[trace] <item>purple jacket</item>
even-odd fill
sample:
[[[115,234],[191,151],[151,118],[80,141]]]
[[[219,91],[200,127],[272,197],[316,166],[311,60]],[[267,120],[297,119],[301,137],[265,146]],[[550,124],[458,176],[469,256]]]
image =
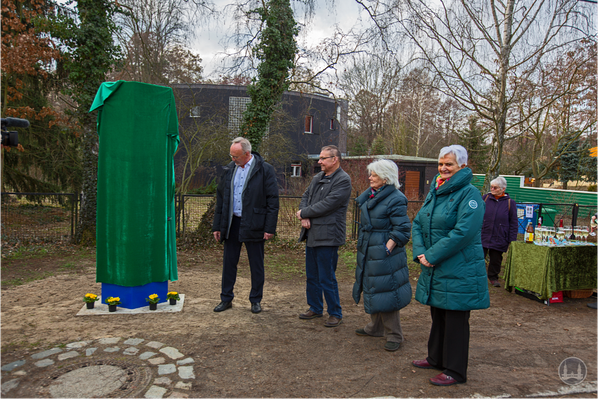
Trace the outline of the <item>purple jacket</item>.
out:
[[[516,241],[517,237],[518,228],[517,207],[515,201],[510,198],[507,194],[497,200],[492,194],[488,193],[482,197],[485,202],[486,208],[481,233],[482,244],[483,248],[494,249],[503,252],[507,251],[511,241]],[[509,202],[511,203],[509,210]]]

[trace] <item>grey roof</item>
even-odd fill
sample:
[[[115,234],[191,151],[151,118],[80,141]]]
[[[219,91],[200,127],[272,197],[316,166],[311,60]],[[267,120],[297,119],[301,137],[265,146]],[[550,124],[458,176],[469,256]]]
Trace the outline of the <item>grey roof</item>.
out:
[[[342,159],[345,160],[364,160],[385,159],[397,161],[422,162],[433,162],[435,163],[439,161],[434,158],[427,158],[411,156],[395,154],[389,155],[380,155],[358,156],[347,156],[343,154]],[[320,154],[310,154],[309,157],[311,159],[318,159]]]

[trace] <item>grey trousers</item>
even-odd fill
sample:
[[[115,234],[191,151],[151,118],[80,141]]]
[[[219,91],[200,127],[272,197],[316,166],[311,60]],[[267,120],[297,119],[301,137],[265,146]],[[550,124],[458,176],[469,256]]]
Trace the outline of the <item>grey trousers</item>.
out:
[[[402,343],[404,339],[403,336],[400,320],[400,313],[398,309],[396,311],[371,314],[371,321],[364,329],[368,335],[379,337],[386,337],[388,342]]]

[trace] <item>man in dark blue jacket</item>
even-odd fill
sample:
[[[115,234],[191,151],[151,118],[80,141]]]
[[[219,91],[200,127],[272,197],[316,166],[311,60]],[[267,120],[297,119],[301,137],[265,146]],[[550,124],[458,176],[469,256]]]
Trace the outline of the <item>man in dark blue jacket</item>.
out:
[[[217,199],[212,231],[216,241],[224,241],[224,248],[221,303],[215,307],[214,312],[221,312],[231,307],[234,296],[233,290],[236,279],[238,262],[242,245],[245,244],[250,266],[252,287],[250,292],[251,312],[256,313],[261,312],[261,302],[265,277],[264,272],[264,242],[274,236],[276,230],[279,207],[278,185],[274,168],[263,160],[259,154],[251,151],[251,144],[247,139],[239,137],[233,140],[230,150],[230,155],[233,161],[227,165],[217,190]]]
[[[518,226],[517,209],[516,203],[505,192],[507,184],[506,180],[500,176],[491,181],[490,193],[483,196],[486,207],[481,233],[482,244],[484,251],[484,256],[489,256],[487,276],[491,284],[496,287],[501,287],[498,278],[501,267],[503,253],[507,251],[511,241],[517,241]]]

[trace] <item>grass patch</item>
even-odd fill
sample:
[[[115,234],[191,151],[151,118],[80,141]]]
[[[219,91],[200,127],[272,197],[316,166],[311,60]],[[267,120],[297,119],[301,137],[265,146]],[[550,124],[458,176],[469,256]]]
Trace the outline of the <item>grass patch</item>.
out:
[[[61,266],[60,265],[60,269],[71,270],[77,269],[78,267],[75,263],[71,262],[69,262],[65,264]]]
[[[297,277],[301,277],[305,276],[305,270],[304,257],[298,256],[291,257],[284,254],[279,253],[277,254],[265,254],[264,259],[265,268],[269,275],[276,280],[283,280],[287,278]]]
[[[31,282],[44,279],[56,275],[51,272],[42,272],[38,273],[32,272],[27,272],[28,276],[16,278],[14,279],[4,280],[1,282],[2,286],[9,287],[13,287],[22,285]]]
[[[49,255],[49,250],[45,246],[37,245],[29,245],[25,246],[20,246],[16,248],[12,251],[3,256],[6,259],[33,259],[43,257]]]

